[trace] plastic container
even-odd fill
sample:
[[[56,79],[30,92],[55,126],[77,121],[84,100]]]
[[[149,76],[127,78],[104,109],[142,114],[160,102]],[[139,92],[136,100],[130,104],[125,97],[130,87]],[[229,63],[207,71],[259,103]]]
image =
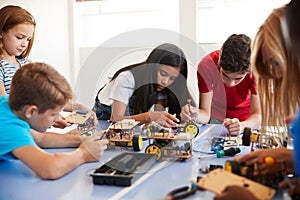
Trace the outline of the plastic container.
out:
[[[93,178],[93,184],[104,185],[102,184],[110,185],[125,186],[129,186],[141,176],[146,173],[149,169],[156,161],[157,155],[153,154],[137,153],[133,153],[127,152],[119,155],[93,171],[91,175]]]

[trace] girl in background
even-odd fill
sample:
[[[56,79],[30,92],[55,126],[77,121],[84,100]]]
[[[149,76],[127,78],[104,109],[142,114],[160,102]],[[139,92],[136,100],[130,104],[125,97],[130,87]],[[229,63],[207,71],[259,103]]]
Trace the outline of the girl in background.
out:
[[[187,99],[192,99],[187,88],[187,61],[184,54],[180,48],[172,44],[166,43],[154,48],[145,61],[122,68],[116,72],[109,83],[98,92],[93,110],[96,112],[98,119],[117,121],[128,118],[134,119],[143,123],[147,123],[154,121],[168,127],[175,126],[179,120],[176,116],[180,115],[182,106],[186,104]]]
[[[0,9],[0,95],[9,94],[11,81],[13,76],[18,69],[25,64],[30,63],[27,59],[33,44],[35,32],[36,23],[34,18],[28,11],[18,6],[14,6],[10,5],[4,7]]]
[[[28,58],[30,52],[34,41],[36,24],[34,17],[26,10],[18,6],[10,5],[0,8],[0,96],[7,94],[9,94],[11,82],[12,78],[18,69],[24,65],[30,62]],[[74,103],[74,105],[71,101],[66,104],[65,111],[70,111],[80,109],[91,111],[84,106],[80,104]],[[63,128],[72,124],[68,122],[61,116],[60,120],[59,120],[53,125],[56,127]],[[94,116],[94,124],[97,124],[96,116]]]

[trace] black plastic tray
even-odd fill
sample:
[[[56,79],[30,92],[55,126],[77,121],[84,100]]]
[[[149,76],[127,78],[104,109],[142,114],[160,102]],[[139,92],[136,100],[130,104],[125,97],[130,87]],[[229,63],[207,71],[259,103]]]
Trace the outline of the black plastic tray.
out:
[[[93,171],[91,175],[93,178],[93,183],[96,184],[101,185],[105,184],[108,185],[129,186],[141,176],[146,173],[151,166],[156,162],[157,155],[153,154],[137,153],[133,153],[127,152],[119,155]]]

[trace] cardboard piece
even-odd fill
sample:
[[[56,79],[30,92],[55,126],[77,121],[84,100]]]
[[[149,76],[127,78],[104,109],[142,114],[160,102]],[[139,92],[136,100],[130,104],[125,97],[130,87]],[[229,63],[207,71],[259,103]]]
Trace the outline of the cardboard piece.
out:
[[[276,192],[275,190],[271,188],[253,181],[241,176],[225,171],[221,169],[215,169],[199,180],[198,185],[203,188],[211,191],[217,194],[221,194],[224,189],[228,186],[233,185],[238,185],[242,187],[246,187],[254,194],[257,199],[271,200],[274,196]]]
[[[85,114],[81,114],[76,112],[78,111],[73,111],[71,114],[66,117],[66,121],[67,120],[72,123],[77,124],[82,124],[86,122],[92,115],[92,112],[88,112]]]

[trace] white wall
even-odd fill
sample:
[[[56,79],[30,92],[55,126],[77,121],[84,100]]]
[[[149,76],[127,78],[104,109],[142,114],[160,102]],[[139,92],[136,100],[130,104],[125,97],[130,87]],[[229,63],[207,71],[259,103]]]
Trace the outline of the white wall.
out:
[[[191,49],[182,43],[178,43],[183,49],[189,59],[189,77],[188,82],[192,93],[196,100],[198,96],[196,73],[197,62],[207,53],[220,47],[221,43],[232,33],[245,33],[253,37],[256,32],[258,27],[273,8],[277,7],[290,0],[264,0],[263,3],[259,0],[234,0],[230,1],[222,0],[157,0],[150,2],[156,4],[142,16],[153,16],[149,13],[155,13],[155,17],[143,18],[142,23],[134,23],[134,18],[127,19],[123,16],[122,19],[126,19],[128,24],[123,25],[119,15],[112,24],[108,21],[108,17],[112,17],[114,13],[105,13],[100,21],[94,21],[95,18],[100,18],[99,11],[97,6],[93,7],[97,15],[93,13],[78,13],[78,6],[75,5],[75,0],[0,0],[0,7],[10,4],[18,5],[26,9],[33,14],[37,22],[36,37],[30,57],[33,61],[43,61],[52,65],[69,80],[75,92],[75,100],[91,108],[94,101],[95,94],[99,88],[115,70],[113,70],[133,62],[145,59],[145,51],[141,51],[126,55],[110,60],[107,66],[96,57],[95,62],[86,62],[86,59],[94,52],[100,41],[106,40],[136,28],[164,28],[178,32],[196,43],[201,42],[200,49]],[[160,34],[145,37],[143,47],[153,47],[160,43],[173,41],[174,38],[164,37]],[[120,42],[112,48],[101,48],[100,55],[103,60],[109,60],[112,53],[115,49],[120,50]],[[250,28],[249,23],[243,23],[232,20],[238,18],[243,22],[247,22],[252,19],[259,20],[254,27]],[[113,1],[101,1],[106,5],[115,6],[117,0]],[[155,23],[160,20],[156,18],[158,9],[162,11],[164,15],[158,15],[162,24]],[[256,13],[252,15],[257,9],[258,7],[266,12],[260,15]],[[112,29],[113,32],[103,36],[103,31]],[[87,73],[87,77],[83,78],[77,75],[83,75],[81,69],[85,69],[84,73]],[[141,1],[137,0],[130,0],[129,2],[135,1],[135,8],[139,8],[136,4]],[[132,49],[128,42],[123,47]],[[242,4],[242,9],[236,7],[237,4]],[[136,12],[131,13],[139,18]],[[97,4],[94,1],[87,4]],[[125,9],[122,5],[119,9]],[[129,4],[131,9],[133,4]],[[196,51],[196,55],[192,54]],[[110,67],[109,71],[106,67]],[[92,66],[96,68],[91,69]],[[242,27],[248,28],[247,30]]]
[[[70,81],[70,57],[69,20],[69,6],[72,1],[70,0],[0,0],[0,6],[1,8],[6,5],[16,5],[20,6],[28,11],[33,15],[35,19],[37,24],[36,29],[36,35],[32,50],[28,58],[34,61],[40,61],[45,62],[50,64],[54,67],[61,73]]]

